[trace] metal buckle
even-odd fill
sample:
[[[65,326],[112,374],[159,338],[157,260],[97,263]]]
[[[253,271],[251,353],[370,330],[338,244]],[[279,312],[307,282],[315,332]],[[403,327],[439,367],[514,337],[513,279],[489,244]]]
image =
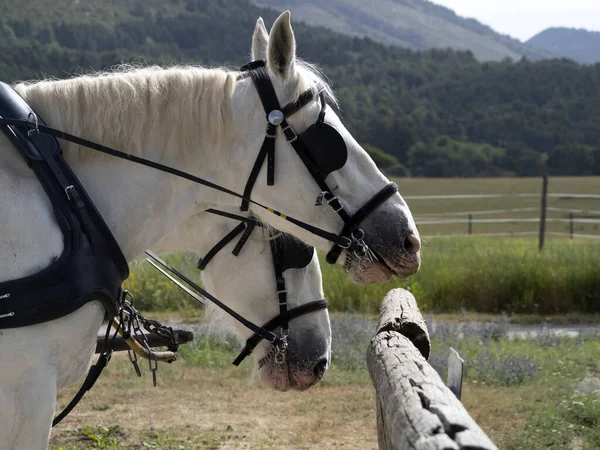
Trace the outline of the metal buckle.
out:
[[[287,304],[287,298],[284,296],[283,301],[281,298],[282,293],[283,295],[287,295],[287,289],[282,289],[284,290],[278,290],[277,293],[279,301],[279,305],[283,305]]]
[[[5,314],[2,314],[0,315],[0,319],[14,316],[16,314],[12,311],[9,312]],[[3,299],[9,298],[10,297],[10,293],[6,293],[0,296],[0,300]]]
[[[338,209],[334,209],[334,213],[335,211],[336,213],[344,209],[344,205],[339,200],[336,196],[334,196],[329,200],[327,200],[327,202],[329,205],[332,201],[337,200],[340,206]]]
[[[344,245],[338,243],[337,245],[341,248],[346,250],[350,248],[352,244],[352,240],[349,237],[345,236],[340,236],[342,239],[346,239],[348,244]]]
[[[69,194],[69,190],[70,191],[75,189],[73,185],[68,185],[64,190],[64,191],[66,195],[68,200],[71,200],[71,198]]]
[[[282,131],[286,137],[289,143],[292,143],[298,139],[298,135],[295,132],[291,127],[292,126],[288,125],[286,127],[282,129]],[[287,133],[286,135],[286,130],[291,130],[289,131],[293,134],[293,138],[292,139],[288,138]]]
[[[27,131],[27,135],[30,137],[35,132],[38,136],[39,134],[39,123],[38,118],[36,114],[32,112],[28,113],[27,121],[29,122],[33,122],[35,126],[35,128],[33,128]]]

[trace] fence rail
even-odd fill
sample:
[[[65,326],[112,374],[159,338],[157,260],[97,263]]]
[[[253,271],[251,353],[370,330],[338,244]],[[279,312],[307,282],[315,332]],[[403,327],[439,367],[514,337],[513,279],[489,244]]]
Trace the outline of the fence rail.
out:
[[[458,194],[436,195],[413,195],[403,196],[404,199],[409,200],[437,200],[460,199],[480,199],[503,198],[536,198],[540,197],[540,193],[517,193],[513,194]],[[549,198],[572,199],[600,199],[600,195],[594,194],[581,194],[559,193],[551,193],[547,194]]]
[[[387,294],[382,303],[377,331],[367,351],[367,364],[376,392],[376,404],[379,450],[449,450],[453,449],[486,450],[497,450],[497,448],[471,417],[458,399],[443,382],[438,374],[426,361],[430,351],[430,344],[428,330],[414,298],[407,290],[394,289]]]
[[[505,225],[528,224],[539,224],[539,230],[538,235],[540,252],[544,246],[544,239],[546,235],[561,236],[576,238],[600,239],[600,233],[595,232],[599,230],[600,218],[600,209],[568,208],[548,206],[548,199],[575,200],[587,199],[600,200],[600,194],[562,193],[548,193],[549,178],[545,175],[543,179],[540,206],[529,206],[510,208],[462,211],[429,212],[415,215],[415,224],[422,226],[437,226],[466,224],[467,236],[526,236],[536,234],[529,231],[512,231],[513,225],[506,232],[500,232],[498,228],[509,228]],[[539,198],[541,194],[533,193],[513,193],[509,194],[477,194],[411,195],[403,197],[410,201],[423,200],[451,200],[482,199],[515,198]],[[560,231],[547,231],[547,224],[568,224],[568,234]],[[488,226],[484,233],[473,233],[474,225],[479,224]],[[513,217],[522,213],[539,211],[539,217]],[[451,237],[464,235],[455,233],[436,234],[436,236]],[[553,213],[557,213],[558,217],[547,217]],[[489,225],[498,225],[491,229]],[[506,217],[497,217],[502,214]]]
[[[445,224],[491,223],[539,223],[540,218],[507,218],[485,219],[440,219],[422,220],[416,219],[415,222],[418,225]],[[545,218],[546,222],[565,223],[577,223],[596,224],[600,224],[600,218],[596,219],[580,218],[567,219],[557,218]]]

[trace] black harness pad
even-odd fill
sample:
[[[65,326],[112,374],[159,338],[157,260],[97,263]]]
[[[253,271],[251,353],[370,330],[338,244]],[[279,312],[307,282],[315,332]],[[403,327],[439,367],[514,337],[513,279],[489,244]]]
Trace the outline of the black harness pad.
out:
[[[310,156],[324,177],[335,171],[340,169],[345,165],[348,155],[347,147],[343,138],[337,130],[332,126],[326,123],[318,122],[312,125],[303,133],[299,137],[305,145]]]
[[[5,125],[0,128],[11,140],[34,172],[46,192],[53,207],[56,219],[64,237],[64,250],[60,257],[44,269],[32,275],[0,283],[0,329],[27,326],[59,318],[75,311],[89,301],[100,300],[111,317],[115,314],[120,297],[122,282],[130,275],[127,262],[113,236],[81,184],[62,157],[58,141],[52,137],[33,132],[29,134],[18,127]],[[26,102],[6,84],[0,82],[0,113],[4,118],[25,119],[35,114]],[[44,125],[43,121],[38,117],[39,124]]]
[[[48,155],[54,157],[60,153],[60,148],[56,139],[45,134],[31,133],[27,137],[27,132],[20,128],[11,126],[12,134],[7,136],[12,140],[14,145],[19,147],[28,159],[39,160],[43,159],[37,148],[44,148]],[[7,84],[0,82],[0,117],[4,118],[19,119],[35,122],[35,116],[33,111],[25,101]],[[40,124],[45,124],[39,118],[38,120]]]
[[[312,260],[314,253],[314,248],[308,245],[296,238],[290,235],[285,234],[276,238],[275,246],[282,272],[288,269],[301,269],[307,267]]]

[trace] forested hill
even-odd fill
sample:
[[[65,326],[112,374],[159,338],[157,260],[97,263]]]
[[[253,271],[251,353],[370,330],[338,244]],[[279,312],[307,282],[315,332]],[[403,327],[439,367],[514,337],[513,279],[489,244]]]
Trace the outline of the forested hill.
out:
[[[427,0],[301,0],[250,0],[255,4],[272,7],[280,11],[291,8],[296,18],[312,24],[320,25],[338,32],[354,36],[367,37],[387,45],[394,45],[417,50],[424,50],[434,48],[451,48],[456,50],[471,51],[477,59],[484,61],[494,60],[499,61],[505,58],[518,60],[522,57],[533,59],[541,59],[554,56],[550,51],[530,46],[508,36],[499,34],[489,27],[473,19],[461,17],[449,9]]]
[[[387,47],[369,40],[337,34],[323,28],[313,28],[294,22],[300,56],[321,65],[339,95],[344,122],[360,142],[366,145],[382,166],[396,166],[389,169],[392,173],[437,176],[481,176],[505,174],[534,175],[542,170],[546,160],[552,173],[573,175],[600,174],[600,65],[582,66],[566,60],[479,63],[471,53],[440,50],[417,52],[396,47]],[[0,5],[0,79],[8,81],[36,78],[41,74],[64,77],[81,70],[98,69],[123,61],[176,62],[240,64],[247,61],[252,31],[257,17],[262,16],[270,25],[278,13],[251,5],[245,0],[80,0],[76,2],[54,2],[51,10],[43,0],[4,0]],[[397,158],[399,163],[379,152],[378,148]]]
[[[550,28],[543,31],[530,39],[526,43],[542,51],[552,52],[556,55],[572,59],[580,63],[591,64],[600,62],[600,32],[589,31],[584,29],[562,28]]]

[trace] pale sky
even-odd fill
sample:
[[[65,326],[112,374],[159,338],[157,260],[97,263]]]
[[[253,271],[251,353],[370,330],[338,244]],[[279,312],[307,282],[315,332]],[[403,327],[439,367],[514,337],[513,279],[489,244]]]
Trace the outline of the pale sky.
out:
[[[558,26],[581,28],[600,32],[600,0],[431,0],[435,3],[448,7],[461,16],[474,18],[501,33],[510,35],[523,41],[527,40],[539,32],[549,27]]]

